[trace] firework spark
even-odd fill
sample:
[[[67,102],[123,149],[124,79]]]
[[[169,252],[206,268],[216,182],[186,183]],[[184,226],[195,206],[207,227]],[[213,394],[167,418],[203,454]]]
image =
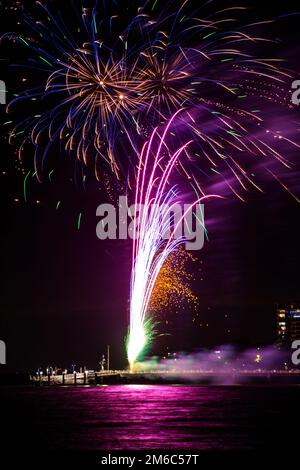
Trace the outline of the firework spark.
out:
[[[166,241],[165,234],[168,227],[170,208],[174,207],[180,199],[175,186],[170,185],[170,178],[176,163],[190,142],[185,144],[169,157],[169,152],[165,152],[166,136],[174,120],[180,111],[177,111],[167,124],[161,137],[158,137],[157,147],[154,140],[157,135],[157,129],[154,130],[149,140],[142,149],[137,175],[135,202],[136,207],[143,208],[134,219],[130,309],[130,326],[127,347],[127,355],[131,370],[133,370],[135,362],[149,340],[149,321],[146,317],[151,296],[160,271],[168,256],[176,250],[178,246],[186,241],[185,235],[176,238],[176,232],[179,225],[184,219],[188,211],[193,210],[197,204],[211,197],[220,197],[216,195],[208,195],[195,199],[185,211],[179,221],[175,222]]]
[[[185,302],[190,308],[195,309],[199,304],[198,298],[192,290],[189,284],[196,279],[194,276],[187,268],[191,263],[198,261],[192,254],[184,249],[181,245],[177,250],[169,255],[161,269],[156,280],[148,306],[148,311],[151,312],[151,316],[158,314],[167,313],[172,310],[175,314],[179,312]]]

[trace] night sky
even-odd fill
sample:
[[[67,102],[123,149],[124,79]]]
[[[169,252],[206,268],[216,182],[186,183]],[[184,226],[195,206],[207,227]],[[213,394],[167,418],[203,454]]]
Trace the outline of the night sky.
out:
[[[75,164],[53,148],[51,158],[57,163],[52,182],[29,185],[27,205],[23,199],[23,171],[16,168],[14,147],[8,145],[4,126],[1,131],[0,187],[1,229],[0,338],[7,343],[7,367],[1,367],[0,372],[34,370],[41,365],[69,366],[73,363],[95,368],[107,344],[111,344],[112,366],[118,368],[126,365],[124,342],[128,321],[128,305],[131,241],[101,241],[96,238],[96,207],[108,198],[102,186],[91,181],[85,189],[77,182]],[[153,347],[152,353],[166,354],[167,347],[185,351],[228,343],[238,344],[243,346],[269,344],[275,340],[275,304],[299,303],[299,226],[300,205],[275,182],[270,179],[264,194],[254,192],[248,195],[247,204],[233,198],[207,204],[206,213],[209,240],[198,255],[199,262],[195,271],[196,279],[192,286],[200,301],[196,323],[192,321],[193,314],[187,309],[173,318],[170,311],[170,331],[162,324],[162,332],[170,332],[173,336],[161,337]],[[283,21],[280,32],[283,43],[280,47],[286,57],[294,57],[292,64],[295,70],[295,79],[300,78],[298,22],[296,18]],[[271,14],[268,6],[261,8],[261,2],[250,2],[254,9],[252,17],[274,15],[293,10],[291,2],[285,2],[285,8],[273,5]],[[14,27],[15,18],[3,7],[17,2],[1,2],[2,32]],[[3,66],[3,77],[8,85],[8,100],[10,95],[10,62],[7,49],[0,62]],[[0,105],[1,123],[7,120],[4,107]],[[82,214],[78,231],[78,215]],[[296,109],[295,118],[300,123]]]

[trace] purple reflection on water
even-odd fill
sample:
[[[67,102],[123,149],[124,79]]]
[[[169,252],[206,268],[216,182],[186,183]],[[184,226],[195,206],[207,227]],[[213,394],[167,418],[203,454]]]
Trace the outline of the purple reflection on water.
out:
[[[267,445],[275,446],[280,434],[282,443],[282,433],[274,432],[280,425],[288,428],[288,405],[295,410],[299,394],[299,387],[224,387],[145,385],[118,386],[91,387],[23,388],[0,389],[1,407],[1,420],[7,431],[5,446],[14,447],[56,449],[104,449],[108,450],[127,449],[226,449],[255,448]],[[284,438],[288,439],[286,430]]]
[[[102,404],[109,397],[107,408],[101,418],[101,437],[109,444],[109,448],[137,449],[166,448],[210,448],[214,446],[224,447],[223,437],[215,433],[223,424],[225,410],[219,406],[223,399],[221,390],[212,390],[202,387],[200,392],[199,388],[180,386],[163,386],[129,385],[122,387],[112,387],[106,388],[102,391],[100,400]],[[95,408],[99,403],[99,394],[95,394],[92,399],[95,403]],[[89,416],[97,427],[97,417]]]

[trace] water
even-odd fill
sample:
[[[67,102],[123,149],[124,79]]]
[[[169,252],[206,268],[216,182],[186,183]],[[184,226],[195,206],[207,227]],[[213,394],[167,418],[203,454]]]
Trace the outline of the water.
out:
[[[138,450],[149,449],[193,449],[202,450],[278,448],[298,446],[298,435],[294,433],[292,423],[296,428],[300,421],[299,401],[300,387],[293,386],[210,386],[122,385],[102,387],[59,387],[55,388],[5,387],[0,388],[0,404],[2,432],[1,441],[3,448],[50,449]]]

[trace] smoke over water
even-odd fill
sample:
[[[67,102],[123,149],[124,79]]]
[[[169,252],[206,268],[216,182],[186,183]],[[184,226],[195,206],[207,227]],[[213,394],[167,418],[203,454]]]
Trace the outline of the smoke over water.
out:
[[[224,345],[209,351],[201,351],[189,354],[185,353],[169,353],[167,357],[161,358],[154,356],[136,364],[136,372],[142,374],[152,374],[158,377],[199,382],[200,378],[207,379],[212,383],[223,384],[229,384],[240,383],[248,380],[249,376],[264,376],[267,374],[279,374],[296,373],[300,371],[294,368],[291,362],[291,351],[275,346],[270,346],[259,348],[251,348],[241,351],[231,345]]]

